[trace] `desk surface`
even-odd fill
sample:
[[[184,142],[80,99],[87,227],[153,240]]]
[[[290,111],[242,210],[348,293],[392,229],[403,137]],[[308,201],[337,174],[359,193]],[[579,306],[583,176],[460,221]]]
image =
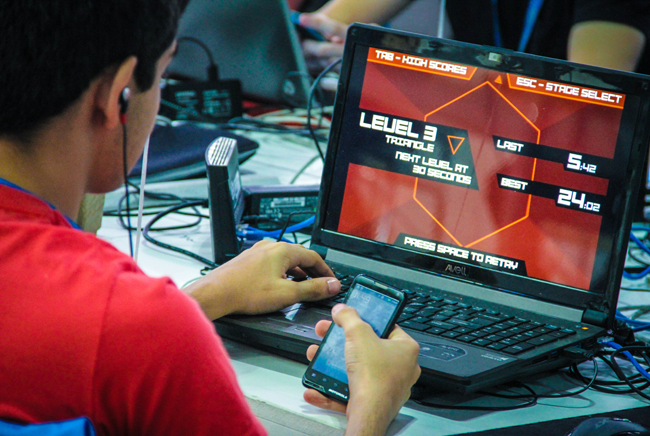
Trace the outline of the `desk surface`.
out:
[[[306,365],[238,344],[226,341],[239,382],[253,409],[272,435],[337,435],[343,433],[346,422],[345,416],[310,406],[301,398],[304,390],[300,380]],[[574,397],[555,399],[543,399],[535,406],[523,409],[501,412],[478,412],[445,410],[422,407],[412,402],[408,402],[388,431],[392,435],[451,435],[615,411],[648,406],[648,402],[635,395],[625,396],[610,395],[590,390]],[[322,165],[310,141],[266,135],[254,138],[261,141],[259,152],[242,166],[244,184],[274,183],[287,184],[295,175],[300,167],[309,164],[305,172],[298,178],[297,183],[310,184],[319,181]],[[197,261],[152,245],[145,241],[140,246],[138,262],[142,269],[151,276],[170,276],[179,287],[196,278],[203,265]],[[157,236],[162,241],[185,248],[206,257],[212,257],[209,223],[205,219],[201,226],[190,229],[166,232]],[[560,372],[525,381],[539,393],[577,388],[574,383]],[[128,253],[128,235],[120,226],[117,219],[105,217],[98,235]],[[174,182],[150,187],[160,191],[173,191],[181,195],[207,193],[207,184],[205,179],[187,182]],[[465,405],[487,405],[495,399],[478,395],[464,396],[446,394],[435,398],[435,402],[448,401]],[[648,300],[645,293],[622,291],[619,304],[645,304]],[[590,373],[591,362],[583,366],[585,375]],[[117,194],[107,196],[107,202],[115,201]],[[169,224],[184,217],[169,217]],[[607,371],[603,364],[602,371]]]

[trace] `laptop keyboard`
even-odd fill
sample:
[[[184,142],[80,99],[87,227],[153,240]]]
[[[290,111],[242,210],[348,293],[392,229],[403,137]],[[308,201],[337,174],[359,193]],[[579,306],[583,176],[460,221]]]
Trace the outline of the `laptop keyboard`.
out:
[[[410,329],[423,333],[442,337],[514,355],[527,351],[575,334],[575,330],[522,318],[482,307],[470,305],[453,299],[436,297],[420,292],[415,292],[403,289],[407,297],[407,304],[397,322],[402,328]],[[333,298],[321,301],[319,305],[331,307],[344,300],[355,277],[336,273],[341,283],[341,292]]]

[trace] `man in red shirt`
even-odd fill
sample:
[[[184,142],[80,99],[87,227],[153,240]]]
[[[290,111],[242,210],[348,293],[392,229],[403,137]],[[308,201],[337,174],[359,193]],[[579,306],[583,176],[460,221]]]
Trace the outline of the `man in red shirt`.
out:
[[[266,433],[246,404],[225,351],[209,320],[231,313],[262,313],[300,301],[324,298],[340,291],[340,285],[317,253],[300,246],[262,242],[188,287],[186,296],[168,279],[150,279],[129,257],[74,224],[83,194],[113,191],[124,182],[124,173],[135,164],[153,127],[159,103],[161,75],[173,56],[177,21],[187,0],[3,0],[0,16],[0,240],[0,419],[20,423],[36,423],[88,416],[99,435],[257,435]],[[378,338],[352,309],[339,305],[333,311],[333,318],[346,331],[346,357],[352,394],[347,409],[309,390],[304,398],[313,405],[348,413],[348,434],[382,434],[409,396],[410,388],[419,375],[417,344],[398,327],[386,341]],[[285,274],[309,274],[313,280],[295,282],[284,280]],[[318,325],[320,334],[327,324]]]

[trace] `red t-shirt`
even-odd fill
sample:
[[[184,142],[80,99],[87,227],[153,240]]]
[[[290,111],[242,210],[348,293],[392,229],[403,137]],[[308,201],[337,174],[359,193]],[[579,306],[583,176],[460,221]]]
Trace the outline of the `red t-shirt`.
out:
[[[154,279],[145,275],[130,258],[91,234],[73,228],[64,216],[33,195],[0,184],[0,419],[24,423],[54,421],[83,416],[89,417],[99,435],[262,435],[266,432],[250,410],[238,385],[226,352],[211,323],[204,316],[197,303],[182,292],[168,279]]]

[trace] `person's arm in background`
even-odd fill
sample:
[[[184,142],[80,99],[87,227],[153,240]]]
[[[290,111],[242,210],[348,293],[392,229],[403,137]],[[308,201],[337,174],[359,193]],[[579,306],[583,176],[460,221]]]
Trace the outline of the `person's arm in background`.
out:
[[[571,29],[567,48],[568,60],[581,63],[629,71],[635,71],[639,65],[639,60],[644,53],[650,32],[650,3],[646,0],[575,0],[574,11],[574,24]]]
[[[417,361],[420,346],[397,325],[387,339],[380,339],[368,324],[363,321],[355,310],[343,304],[339,304],[332,309],[332,319],[345,331],[345,354],[346,370],[349,379],[350,397],[347,407],[325,397],[315,390],[310,389],[305,392],[304,398],[308,403],[321,408],[346,413],[348,420],[346,435],[353,436],[380,436],[385,434],[387,429],[411,394],[411,388],[420,376],[421,371]],[[320,321],[316,326],[315,332],[323,338],[330,325],[331,321]],[[308,359],[312,360],[319,346],[311,345],[307,352]]]
[[[383,24],[388,21],[396,14],[410,4],[412,0],[331,0],[314,13],[321,13],[332,19],[344,24],[348,25],[354,22],[371,23]]]
[[[568,60],[575,62],[614,69],[629,71],[635,71],[637,65],[646,44],[646,37],[641,31],[634,27],[620,23],[601,21],[587,21],[575,24],[571,30],[568,43]]]
[[[315,30],[323,35],[327,41],[323,42],[308,40],[303,41],[303,50],[308,67],[313,74],[317,74],[332,62],[342,56],[346,33],[349,24],[355,22],[383,24],[411,3],[412,0],[331,0],[314,13],[304,13],[300,15],[300,25]]]

